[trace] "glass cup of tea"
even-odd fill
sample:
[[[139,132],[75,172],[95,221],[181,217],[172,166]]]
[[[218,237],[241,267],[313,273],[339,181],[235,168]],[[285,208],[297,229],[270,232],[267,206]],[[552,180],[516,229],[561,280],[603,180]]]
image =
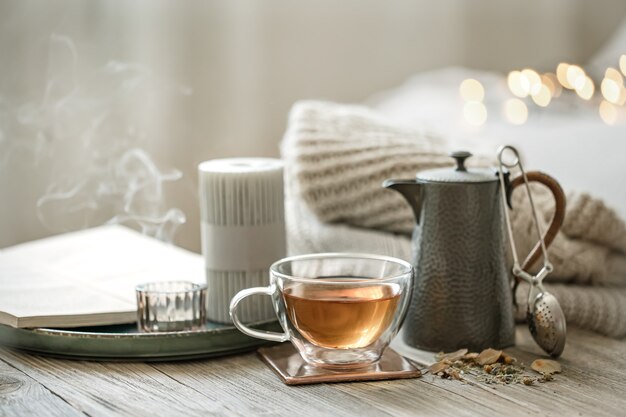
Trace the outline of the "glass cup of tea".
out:
[[[274,263],[270,268],[270,286],[242,290],[232,298],[230,305],[230,315],[236,327],[249,336],[277,342],[291,341],[306,362],[313,365],[331,368],[346,368],[367,366],[377,361],[398,331],[406,314],[412,288],[413,269],[410,263],[392,257],[361,254],[323,253],[289,257]],[[279,333],[249,328],[240,321],[237,314],[239,303],[245,298],[257,294],[272,296],[273,305],[284,333]]]

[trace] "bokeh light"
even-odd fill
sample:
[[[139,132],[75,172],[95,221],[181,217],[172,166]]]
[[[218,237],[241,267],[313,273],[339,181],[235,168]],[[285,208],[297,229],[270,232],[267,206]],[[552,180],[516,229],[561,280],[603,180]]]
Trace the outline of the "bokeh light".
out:
[[[610,67],[606,69],[605,74],[605,78],[610,79],[614,81],[619,84],[623,84],[623,79],[622,75],[617,69]]]
[[[544,73],[541,78],[543,83],[549,90],[552,97],[557,98],[561,95],[562,91],[562,87],[559,82],[555,74],[553,73]]]
[[[487,110],[483,103],[475,101],[470,101],[464,104],[463,113],[466,121],[470,124],[476,126],[481,126],[486,122],[487,118]]]
[[[549,88],[545,84],[541,84],[538,92],[532,95],[532,100],[539,106],[544,107],[548,106],[551,100],[552,96]]]
[[[521,81],[525,88],[529,94],[533,95],[538,93],[542,85],[540,76],[537,72],[531,69],[525,69],[521,71]]]
[[[620,96],[618,101],[616,104],[623,106],[625,103],[626,105],[626,89],[622,85],[620,92]]]
[[[461,84],[459,90],[462,98],[467,101],[482,101],[484,97],[484,88],[482,84],[478,81],[474,79],[465,79]]]
[[[568,82],[567,75],[570,65],[566,63],[559,63],[557,67],[557,73],[556,71],[557,78],[560,84],[565,88],[569,89],[573,89],[573,86]]]
[[[523,98],[529,95],[529,87],[528,83],[524,83],[522,80],[522,73],[519,71],[511,71],[508,75],[507,82],[509,89],[515,96]]]
[[[571,65],[567,68],[566,75],[567,81],[569,85],[573,88],[578,90],[584,86],[586,74],[582,68],[576,65]]]
[[[526,105],[521,99],[512,98],[507,100],[504,104],[504,109],[503,109],[505,118],[511,123],[516,125],[520,125],[525,123],[528,117],[528,109]]]
[[[621,55],[619,61],[619,66],[621,71],[624,76],[626,76],[626,55]]]
[[[610,125],[614,125],[617,121],[618,115],[618,111],[617,107],[613,104],[605,100],[600,103],[599,110],[599,114],[601,118],[606,124]]]
[[[595,91],[595,86],[593,82],[590,77],[586,76],[585,75],[584,81],[581,87],[580,88],[576,87],[576,92],[579,96],[580,97],[585,100],[589,100],[592,98]]]
[[[612,78],[604,78],[601,83],[600,90],[601,88],[601,93],[605,100],[611,103],[619,103],[621,94],[622,86]]]

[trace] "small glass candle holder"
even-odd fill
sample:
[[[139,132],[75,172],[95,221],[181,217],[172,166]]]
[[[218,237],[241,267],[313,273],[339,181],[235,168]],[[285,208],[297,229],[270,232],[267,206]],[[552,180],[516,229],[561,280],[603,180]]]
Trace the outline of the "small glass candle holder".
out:
[[[136,287],[137,303],[137,323],[139,331],[148,332],[159,332],[193,330],[202,328],[206,321],[206,304],[207,288],[206,284],[199,284],[183,281],[169,281],[142,284]]]

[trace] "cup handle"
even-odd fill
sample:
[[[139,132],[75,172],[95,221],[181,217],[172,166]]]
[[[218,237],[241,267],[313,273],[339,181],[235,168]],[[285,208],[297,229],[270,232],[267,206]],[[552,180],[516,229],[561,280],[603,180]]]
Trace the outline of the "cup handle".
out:
[[[274,291],[274,286],[268,287],[257,287],[245,289],[237,293],[231,300],[229,310],[230,316],[235,326],[243,333],[249,336],[261,339],[263,339],[275,342],[284,342],[290,339],[286,333],[280,333],[253,329],[243,324],[239,319],[237,315],[237,307],[242,300],[252,295],[258,294],[269,295],[273,295]]]
[[[559,183],[552,177],[544,173],[537,171],[533,171],[525,173],[529,182],[538,182],[548,187],[553,195],[555,202],[555,211],[549,226],[543,237],[546,248],[552,243],[563,223],[566,209],[566,197]],[[538,261],[542,254],[541,249],[541,243],[538,241],[521,266],[523,270],[528,270]],[[517,187],[523,184],[524,180],[521,175],[510,181],[510,187],[508,191],[509,195]]]

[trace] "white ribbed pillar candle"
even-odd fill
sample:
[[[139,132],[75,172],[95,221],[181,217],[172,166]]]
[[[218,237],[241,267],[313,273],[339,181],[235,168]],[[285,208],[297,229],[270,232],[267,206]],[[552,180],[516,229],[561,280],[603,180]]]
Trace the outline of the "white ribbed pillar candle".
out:
[[[201,218],[202,251],[205,261],[208,290],[207,318],[214,322],[230,323],[228,308],[231,298],[239,291],[245,288],[269,285],[269,265],[286,256],[286,243],[284,215],[283,162],[277,159],[263,158],[232,158],[207,161],[198,165]],[[275,317],[270,297],[257,296],[240,306],[239,313],[241,319],[248,322],[270,319]]]

